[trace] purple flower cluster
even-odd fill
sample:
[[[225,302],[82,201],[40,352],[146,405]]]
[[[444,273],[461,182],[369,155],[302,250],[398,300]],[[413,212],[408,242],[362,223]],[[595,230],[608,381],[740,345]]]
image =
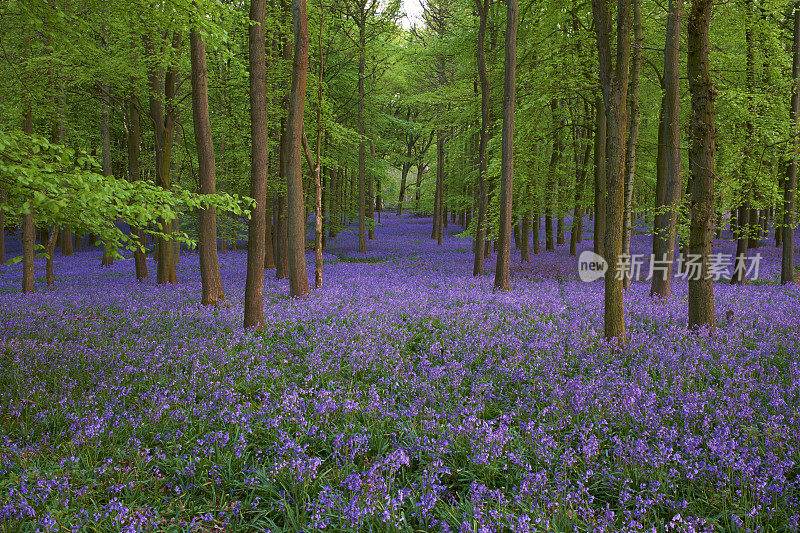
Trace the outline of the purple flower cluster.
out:
[[[0,267],[0,530],[153,530],[376,531],[797,531],[800,522],[800,285],[778,286],[779,253],[764,245],[760,284],[715,284],[718,331],[693,335],[686,330],[687,283],[676,279],[670,301],[651,300],[647,281],[634,281],[624,296],[629,345],[612,347],[602,339],[603,286],[578,281],[576,262],[562,245],[523,264],[514,256],[511,292],[493,293],[491,276],[472,278],[471,240],[449,233],[440,248],[429,239],[430,219],[386,216],[366,256],[357,253],[357,236],[351,228],[329,243],[323,286],[304,300],[288,299],[288,282],[267,277],[264,290],[266,326],[260,331],[241,330],[246,252],[219,255],[228,301],[217,308],[203,308],[196,254],[182,254],[176,287],[136,282],[131,259],[101,269],[98,251],[56,258],[56,286],[31,295],[19,294],[20,265]],[[649,254],[649,237],[634,236],[635,252]],[[730,243],[718,240],[714,249],[726,250]]]

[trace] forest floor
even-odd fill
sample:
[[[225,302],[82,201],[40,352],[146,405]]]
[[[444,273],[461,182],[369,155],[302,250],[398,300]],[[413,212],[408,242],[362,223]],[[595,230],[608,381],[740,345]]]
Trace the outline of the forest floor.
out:
[[[176,286],[158,286],[153,279],[137,283],[130,259],[102,269],[99,250],[56,258],[56,286],[45,288],[37,261],[37,293],[20,295],[21,265],[0,266],[0,531],[258,531],[798,531],[800,514],[800,285],[779,286],[779,250],[763,245],[759,279],[738,287],[715,283],[717,331],[692,334],[686,330],[686,282],[677,281],[667,302],[648,298],[649,282],[636,280],[624,295],[629,345],[609,346],[602,338],[603,282],[582,283],[566,244],[523,265],[514,254],[511,292],[493,293],[491,276],[472,278],[471,239],[448,233],[441,248],[430,240],[430,218],[384,216],[366,256],[355,253],[357,237],[351,228],[329,243],[323,288],[301,301],[288,298],[288,281],[266,277],[264,329],[242,331],[246,254],[242,250],[219,255],[228,302],[217,308],[203,308],[196,253],[183,253]],[[634,238],[633,250],[649,254],[650,238],[643,232]],[[718,249],[731,253],[732,243],[717,241]]]

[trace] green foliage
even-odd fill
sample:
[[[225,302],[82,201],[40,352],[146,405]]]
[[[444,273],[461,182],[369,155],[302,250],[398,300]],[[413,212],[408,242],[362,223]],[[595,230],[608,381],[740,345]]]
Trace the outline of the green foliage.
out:
[[[0,186],[8,195],[1,207],[12,217],[33,213],[37,224],[44,226],[68,226],[80,231],[96,234],[109,252],[123,247],[133,250],[138,246],[134,238],[119,229],[115,223],[122,222],[157,237],[172,238],[192,246],[196,242],[183,232],[173,234],[163,225],[169,225],[183,212],[211,208],[238,216],[249,216],[249,209],[254,203],[253,199],[226,194],[201,195],[179,188],[164,190],[145,181],[132,182],[100,174],[98,164],[91,156],[51,142],[39,135],[28,135],[21,132],[0,130]]]

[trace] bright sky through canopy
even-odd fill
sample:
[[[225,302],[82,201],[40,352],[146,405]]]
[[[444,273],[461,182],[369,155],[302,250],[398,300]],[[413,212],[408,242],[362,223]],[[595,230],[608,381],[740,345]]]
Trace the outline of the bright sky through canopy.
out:
[[[410,28],[413,24],[422,24],[422,7],[421,0],[402,0],[402,6],[405,16],[401,19],[401,23],[404,28]]]

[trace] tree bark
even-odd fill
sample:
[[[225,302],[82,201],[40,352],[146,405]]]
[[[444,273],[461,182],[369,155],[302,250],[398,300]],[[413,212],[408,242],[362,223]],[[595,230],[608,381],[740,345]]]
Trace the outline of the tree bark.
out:
[[[54,259],[56,243],[59,233],[59,226],[54,224],[52,227],[47,240],[46,247],[47,256],[46,265],[46,282],[48,287],[53,286],[54,284]]]
[[[127,147],[129,180],[133,182],[140,180],[140,162],[141,130],[141,120],[138,99],[133,88],[128,103],[129,114],[128,140]],[[142,228],[133,227],[131,231],[138,246],[134,251],[134,255],[135,273],[138,281],[142,281],[148,277],[148,270],[144,248],[146,244]]]
[[[700,276],[690,276],[688,300],[688,324],[691,329],[702,327],[715,328],[713,281],[709,269],[714,227],[714,181],[715,119],[714,102],[716,94],[709,71],[709,30],[713,5],[713,0],[693,0],[688,23],[688,36],[687,69],[691,99],[691,142],[689,154],[689,163],[692,176],[691,201],[691,220],[689,250],[690,256],[701,257],[702,265]]]
[[[251,164],[250,194],[256,201],[256,205],[252,210],[248,228],[247,269],[245,291],[244,316],[244,328],[263,326],[263,294],[266,214],[265,209],[268,166],[268,149],[266,77],[265,16],[266,0],[251,0],[249,16],[251,23],[248,29],[250,76]]]
[[[366,241],[367,237],[366,226],[366,196],[365,141],[364,105],[365,91],[364,83],[365,69],[365,40],[366,42],[365,30],[366,23],[365,16],[360,18],[359,29],[359,52],[358,75],[358,94],[359,98],[357,108],[358,131],[359,135],[358,170],[358,209],[359,231],[359,253],[366,253]]]
[[[584,213],[583,202],[583,196],[584,192],[589,158],[591,153],[592,145],[587,136],[585,150],[582,161],[578,157],[578,152],[576,149],[575,165],[576,163],[576,186],[574,202],[575,202],[570,238],[570,255],[576,255],[577,243],[582,242],[583,222]]]
[[[294,0],[292,6],[294,29],[294,54],[291,87],[286,126],[287,145],[286,150],[286,172],[288,212],[287,217],[288,256],[290,295],[294,297],[301,297],[310,293],[306,269],[305,252],[305,211],[303,201],[303,188],[301,168],[301,147],[303,131],[303,120],[309,48],[309,42],[305,0]]]
[[[506,291],[510,290],[510,239],[513,198],[514,158],[514,130],[516,57],[518,14],[518,0],[507,0],[507,13],[503,107],[503,121],[501,147],[501,173],[499,247],[496,265],[494,285],[496,290]]]
[[[192,102],[194,133],[198,155],[198,169],[200,189],[200,194],[216,194],[216,168],[208,105],[208,81],[207,77],[205,43],[196,29],[191,29],[190,36]],[[199,258],[202,287],[202,305],[214,305],[225,299],[217,252],[217,230],[216,209],[211,207],[206,209],[200,209],[198,214],[199,236]]]
[[[0,208],[0,265],[6,265],[5,242],[5,219],[4,210]],[[6,191],[2,190],[0,193],[0,203],[4,203],[6,201],[7,195]]]
[[[22,237],[22,246],[23,266],[22,289],[22,293],[30,293],[34,292],[35,285],[34,274],[34,264],[35,252],[34,250],[36,233],[33,210],[32,212],[21,215]],[[34,133],[32,112],[30,102],[27,102],[23,116],[23,132],[29,135]]]
[[[101,85],[101,134],[102,156],[102,171],[104,176],[108,177],[113,174],[112,167],[111,153],[110,112],[110,96],[109,94],[110,88],[108,84]],[[107,247],[108,243],[103,243],[103,247],[102,266],[108,267],[113,265],[113,256]]]
[[[633,14],[634,38],[631,61],[629,89],[628,90],[629,126],[625,159],[625,188],[623,226],[623,254],[630,255],[630,250],[632,231],[633,189],[634,185],[636,158],[636,147],[638,138],[640,109],[639,102],[639,82],[643,41],[641,15],[641,0],[632,0]],[[625,289],[630,286],[630,273],[626,273],[623,281]]]
[[[746,139],[743,156],[743,162],[740,172],[746,176],[742,180],[742,197],[737,219],[737,247],[734,268],[731,278],[731,284],[741,284],[744,280],[745,267],[748,249],[756,247],[756,240],[753,234],[754,226],[758,222],[752,207],[752,199],[754,179],[747,167],[750,163],[751,153],[750,147],[754,141],[754,122],[755,104],[752,93],[755,89],[755,73],[753,31],[753,5],[752,0],[745,0],[745,14],[746,88],[751,93],[748,97],[749,106],[749,115],[745,124]]]
[[[161,86],[162,70],[157,66],[153,66],[148,73],[150,89],[150,113],[154,126],[154,137],[156,157],[156,172],[158,185],[167,190],[171,188],[170,166],[174,132],[176,124],[175,105],[174,101],[177,89],[177,67],[172,63],[164,74],[163,93]],[[177,283],[175,268],[174,247],[170,245],[170,239],[158,238],[158,255],[157,280],[159,284],[173,284]],[[171,222],[162,218],[159,222],[161,226],[161,231],[169,236],[172,232]],[[180,48],[180,36],[177,32],[173,35],[172,48]],[[149,45],[151,55],[156,54],[151,44]],[[158,96],[163,94],[163,99]]]
[[[607,128],[605,107],[602,97],[597,99],[596,110],[596,127],[594,143],[594,215],[593,245],[594,253],[604,257],[604,241],[606,218],[606,162]]]
[[[659,152],[662,156],[657,159],[657,177],[655,211],[653,238],[653,260],[665,261],[666,269],[663,274],[654,274],[651,283],[650,295],[665,298],[670,298],[678,211],[682,186],[680,136],[679,50],[683,0],[670,0],[667,21],[664,58],[664,97],[662,101],[662,117],[659,134]]]
[[[622,225],[624,201],[625,156],[627,125],[627,95],[629,76],[630,48],[630,0],[617,0],[617,39],[616,62],[612,74],[611,29],[611,17],[607,4],[600,0],[592,1],[598,45],[601,87],[605,106],[607,126],[606,167],[607,194],[606,203],[606,220],[604,240],[604,251],[609,267],[605,277],[604,334],[607,339],[615,339],[621,344],[626,343],[623,301],[622,266],[619,260],[622,250]]]
[[[800,2],[795,2],[794,7],[794,17],[792,47],[792,79],[793,83],[790,113],[794,133],[792,146],[793,150],[791,161],[787,168],[787,175],[784,181],[784,194],[782,214],[782,247],[781,284],[793,283],[794,279],[793,237],[796,214],[795,198],[796,194],[798,159],[798,138],[797,133],[800,126]]]

